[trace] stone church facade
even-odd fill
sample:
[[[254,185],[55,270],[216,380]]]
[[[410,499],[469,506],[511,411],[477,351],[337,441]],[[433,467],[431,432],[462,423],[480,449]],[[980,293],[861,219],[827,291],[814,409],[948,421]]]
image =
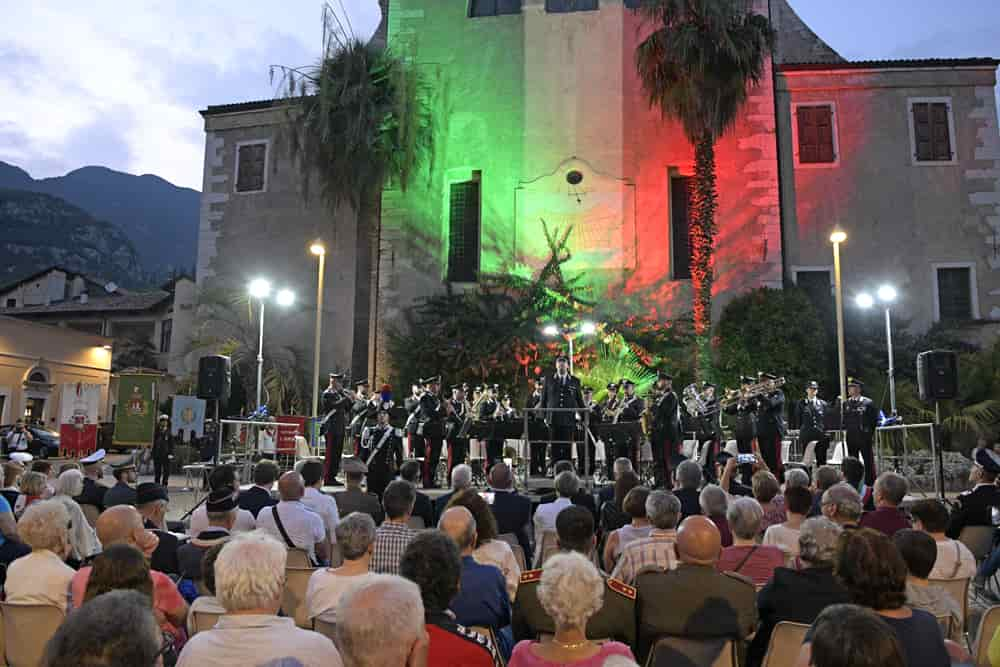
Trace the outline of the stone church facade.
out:
[[[356,272],[357,228],[350,210],[330,214],[320,201],[301,197],[301,183],[280,138],[281,111],[270,100],[206,108],[206,157],[198,278],[205,285],[243,282],[256,273],[269,273],[296,286],[303,306],[285,317],[278,335],[306,342],[314,319],[315,264],[306,252],[311,239],[322,236],[332,246],[327,268],[322,359],[325,367],[353,368],[380,381],[392,375],[385,343],[386,331],[403,324],[405,311],[422,297],[453,287],[471,288],[481,273],[529,272],[548,258],[543,229],[572,229],[570,270],[578,271],[606,318],[642,313],[669,320],[691,310],[686,188],[693,171],[693,152],[679,125],[648,106],[635,71],[634,52],[644,33],[628,0],[384,0],[388,15],[376,36],[419,67],[428,85],[435,135],[430,165],[406,192],[384,191],[376,267],[367,277]],[[829,298],[832,275],[829,233],[838,226],[849,235],[842,251],[847,295],[890,280],[903,296],[898,308],[921,330],[941,319],[1000,319],[1000,137],[994,93],[996,61],[990,59],[848,62],[822,41],[783,0],[754,0],[755,11],[768,14],[779,37],[763,80],[754,88],[737,126],[716,146],[719,196],[715,309],[748,288],[798,283],[820,298]],[[356,317],[372,323],[364,346],[351,338]],[[358,312],[358,289],[371,290],[370,311]]]

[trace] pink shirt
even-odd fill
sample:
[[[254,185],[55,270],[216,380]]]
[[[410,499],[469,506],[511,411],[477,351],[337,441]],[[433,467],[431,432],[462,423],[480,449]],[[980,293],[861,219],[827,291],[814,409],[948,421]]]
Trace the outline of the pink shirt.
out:
[[[174,637],[181,643],[186,638],[183,631],[172,624],[168,619],[171,614],[176,615],[178,610],[186,608],[186,604],[173,581],[167,575],[151,569],[150,573],[153,581],[153,607],[162,614],[161,629]],[[92,567],[87,566],[80,569],[71,581],[70,588],[73,609],[79,608],[83,603],[88,582]]]
[[[716,568],[721,572],[735,572],[751,579],[756,587],[762,586],[770,580],[776,567],[784,566],[784,555],[779,547],[759,545],[754,547],[748,546],[732,546],[723,549]]]
[[[527,640],[519,642],[515,647],[508,663],[508,667],[602,667],[606,659],[613,655],[620,655],[634,661],[636,659],[627,645],[613,641],[602,644],[598,653],[591,657],[577,662],[569,663],[548,661],[535,655],[531,648],[539,643],[538,642]]]

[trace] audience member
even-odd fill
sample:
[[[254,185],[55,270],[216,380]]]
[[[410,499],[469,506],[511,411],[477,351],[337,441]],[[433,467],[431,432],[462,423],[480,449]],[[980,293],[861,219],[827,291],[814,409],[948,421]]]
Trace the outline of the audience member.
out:
[[[651,529],[647,537],[634,540],[626,546],[611,576],[627,584],[633,585],[639,573],[649,569],[664,571],[676,568],[677,564],[675,545],[677,534],[676,530],[681,514],[681,505],[679,499],[671,492],[659,490],[648,494],[645,503],[645,512],[651,525]]]
[[[728,495],[717,484],[708,484],[702,490],[699,496],[699,502],[703,514],[713,521],[720,533],[722,547],[732,546],[733,538],[726,514],[728,506]]]
[[[488,503],[481,495],[472,490],[465,490],[452,497],[448,507],[464,507],[471,513],[476,525],[476,539],[472,556],[477,563],[484,565],[491,565],[499,569],[505,579],[507,592],[512,603],[514,599],[521,574],[521,569],[509,544],[503,540],[497,539],[498,535],[496,521]]]
[[[181,575],[181,569],[178,560],[178,549],[181,543],[180,539],[168,530],[166,519],[169,502],[166,488],[155,483],[142,483],[137,486],[136,493],[137,508],[143,519],[144,527],[154,533],[160,542],[151,556],[150,568],[173,575]]]
[[[727,510],[727,518],[734,537],[733,545],[723,549],[717,564],[720,571],[737,573],[746,576],[758,587],[762,586],[770,580],[775,569],[784,565],[784,554],[777,546],[761,545],[755,543],[760,534],[763,517],[763,511],[760,505],[754,498],[735,498]]]
[[[338,667],[343,664],[338,651],[331,641],[318,633],[298,628],[292,618],[277,616],[284,590],[287,549],[282,543],[262,531],[234,536],[222,549],[215,562],[216,592],[219,601],[226,611],[214,628],[198,633],[186,645],[180,655],[177,667],[200,667],[204,665],[262,665],[272,662],[301,665],[305,667]]]
[[[827,489],[823,494],[821,502],[821,511],[822,515],[839,524],[846,529],[857,528],[862,510],[862,504],[860,495],[852,486],[845,482],[840,482]]]
[[[841,463],[841,471],[845,482],[858,493],[861,500],[863,511],[871,511],[875,509],[874,503],[873,488],[867,484],[865,480],[866,476],[865,470],[866,464],[856,457],[845,457]]]
[[[40,473],[45,477],[46,483],[46,490],[43,495],[43,499],[50,499],[55,493],[55,488],[54,481],[56,474],[54,467],[50,461],[42,459],[36,459],[32,462],[31,471]]]
[[[579,488],[579,479],[573,471],[565,471],[558,474],[555,478],[555,484],[557,496],[552,502],[540,504],[537,508],[533,518],[534,530],[535,552],[533,562],[539,566],[543,565],[542,560],[542,551],[543,535],[547,532],[554,532],[556,520],[559,513],[566,508],[574,504],[571,499],[576,495]]]
[[[226,488],[211,492],[206,504],[209,527],[178,548],[178,559],[180,574],[183,578],[196,583],[201,581],[202,573],[202,563],[204,556],[209,549],[218,544],[222,544],[230,540],[238,506],[231,493]],[[197,595],[190,595],[188,599],[193,600]]]
[[[453,599],[458,595],[462,564],[458,548],[453,540],[439,531],[429,530],[417,534],[407,545],[399,566],[400,574],[417,585],[420,590],[429,642],[429,649],[426,664],[436,667],[500,667],[504,664],[498,650],[491,640],[458,624],[449,609]]]
[[[208,482],[210,492],[222,489],[229,489],[233,496],[238,500],[240,489],[239,478],[235,467],[231,465],[220,465],[215,467],[209,475]],[[195,536],[208,528],[207,508],[203,505],[194,510],[191,516],[188,536]],[[254,515],[245,509],[237,510],[237,516],[232,531],[234,533],[248,532],[252,531],[257,527]]]
[[[615,500],[616,491],[616,484],[623,474],[628,473],[634,473],[634,469],[631,460],[625,457],[620,457],[615,459],[612,465],[612,476],[611,483],[605,485],[598,491],[597,498],[599,508],[603,507],[604,503]],[[622,493],[618,506],[620,509],[620,500],[625,496]]]
[[[622,472],[617,476],[613,488],[613,495],[611,500],[603,502],[600,509],[599,523],[601,538],[606,542],[607,537],[614,531],[630,523],[631,518],[624,509],[624,500],[630,491],[640,485],[640,478],[630,469]],[[601,551],[603,554],[603,544]]]
[[[580,481],[578,477],[578,487],[576,492],[571,498],[571,502],[575,505],[584,507],[592,513],[596,522],[598,517],[597,506],[593,496]],[[576,472],[576,468],[571,461],[565,460],[555,462],[553,470],[556,477],[563,472]],[[558,494],[552,494],[542,499],[542,503],[553,502],[556,498]]]
[[[13,509],[16,517],[23,515],[25,509],[35,503],[44,500],[47,493],[47,477],[40,472],[30,471],[23,474],[19,481],[19,488],[20,494]]]
[[[589,639],[586,632],[588,621],[602,606],[605,588],[605,582],[593,564],[580,554],[569,552],[555,555],[547,564],[538,586],[538,598],[544,610],[554,620],[555,630],[551,637],[538,642],[528,640],[519,642],[509,663],[510,667],[544,667],[548,665],[596,665],[611,655],[633,656],[628,646],[612,640],[599,644]]]
[[[784,496],[787,519],[784,523],[772,525],[765,530],[762,543],[765,545],[778,546],[787,557],[795,558],[799,553],[799,531],[812,505],[812,494],[806,487],[797,486],[786,490]]]
[[[773,629],[781,620],[811,625],[822,610],[831,605],[850,601],[849,593],[835,576],[833,569],[839,537],[842,531],[840,526],[823,517],[814,517],[803,522],[798,532],[800,569],[781,567],[775,569],[773,579],[757,594],[757,605],[760,623],[748,651],[748,667],[755,667],[763,661]],[[787,497],[791,501],[792,493]]]
[[[894,472],[883,472],[876,480],[874,484],[874,501],[877,508],[873,511],[863,513],[859,526],[878,530],[891,537],[899,530],[910,527],[910,521],[899,508],[907,492],[908,486],[905,478]]]
[[[226,610],[221,606],[216,595],[214,564],[219,554],[226,543],[222,542],[211,547],[204,555],[202,562],[201,583],[204,594],[197,597],[190,605],[187,623],[188,636],[194,635],[194,613],[203,613],[219,615],[225,614]]]
[[[253,485],[245,491],[241,491],[239,495],[239,508],[250,512],[255,520],[261,509],[278,504],[272,494],[273,488],[280,474],[280,469],[274,461],[262,458],[255,466],[253,474]]]
[[[92,570],[88,580],[84,595],[84,604],[103,594],[115,590],[133,590],[148,596],[151,607],[154,593],[149,565],[142,552],[132,546],[124,544],[113,544],[92,560]]]
[[[680,564],[673,570],[640,573],[637,578],[639,635],[637,657],[644,662],[655,639],[664,635],[705,639],[744,639],[754,632],[757,619],[754,588],[748,577],[717,571],[717,561],[721,547],[719,532],[714,523],[704,515],[687,518],[677,532],[676,548]]]
[[[960,494],[957,499],[958,506],[952,513],[946,532],[947,538],[958,539],[964,526],[992,526],[992,510],[1000,506],[1000,489],[996,484],[1000,466],[983,456],[978,456],[971,478],[975,480],[973,489]]]
[[[760,505],[763,512],[763,518],[761,522],[761,532],[766,531],[770,526],[784,523],[787,519],[784,498],[780,492],[780,485],[777,479],[770,471],[760,470],[753,475],[751,482],[754,497]]]
[[[333,496],[322,493],[324,473],[324,463],[317,459],[304,461],[299,471],[305,484],[305,492],[301,501],[303,505],[317,514],[322,518],[327,540],[331,544],[336,544],[335,529],[340,520],[337,504]]]
[[[472,469],[469,465],[463,463],[457,465],[452,469],[450,477],[451,481],[451,489],[448,493],[443,494],[434,500],[435,520],[439,520],[451,499],[455,494],[471,487],[473,478]]]
[[[592,639],[612,638],[628,645],[634,645],[636,635],[635,624],[635,606],[636,592],[634,588],[616,579],[610,578],[602,573],[607,588],[600,610],[591,617],[586,627],[587,636]],[[539,600],[538,589],[544,570],[537,569],[523,573],[514,606],[512,626],[515,640],[534,639],[543,634],[554,634],[556,625]],[[593,516],[584,507],[572,506],[559,513],[556,520],[557,541],[560,552],[576,552],[589,559],[593,557],[596,544]]]
[[[343,558],[343,564],[335,568],[319,568],[310,577],[306,593],[306,604],[309,619],[320,618],[332,623],[337,621],[337,609],[339,601],[349,588],[374,576],[369,570],[374,546],[376,527],[372,518],[365,513],[354,512],[344,518],[336,527],[336,540]]]
[[[837,604],[829,607],[822,612],[809,631],[810,644],[804,646],[798,665],[817,667],[840,667],[847,665],[854,667],[912,667],[912,663],[907,662],[903,648],[884,618],[863,607],[849,604]]]
[[[386,520],[377,528],[371,564],[371,572],[383,574],[399,574],[399,566],[402,555],[415,533],[408,526],[415,501],[415,488],[408,482],[401,480],[395,480],[387,486],[382,499]]]
[[[811,482],[808,471],[800,467],[791,467],[791,464],[786,464],[784,472],[784,481],[785,491],[796,487],[809,489]]]
[[[752,488],[743,484],[736,479],[738,468],[736,458],[723,448],[716,456],[716,477],[720,486],[725,492],[731,496],[738,496],[745,497],[752,496]]]
[[[914,528],[928,533],[934,539],[937,550],[937,558],[929,575],[930,579],[972,578],[976,573],[976,560],[970,550],[961,542],[947,537],[945,533],[948,522],[948,511],[940,500],[928,498],[916,501],[910,508]]]
[[[108,508],[120,505],[129,505],[134,506],[136,502],[136,491],[133,485],[137,483],[137,472],[135,464],[132,460],[127,460],[121,463],[112,465],[112,473],[116,481],[115,485],[108,490],[104,497],[104,507]]]
[[[435,524],[434,517],[434,509],[433,502],[429,496],[416,488],[422,474],[420,462],[415,460],[409,460],[404,462],[400,468],[399,478],[411,483],[414,486],[416,497],[412,516],[422,518],[425,528],[431,527]]]
[[[65,611],[69,606],[69,584],[77,573],[64,562],[70,551],[68,527],[70,519],[63,504],[54,500],[34,503],[26,509],[18,525],[20,535],[26,545],[32,549],[30,553],[15,560],[8,566],[4,589],[7,602],[51,605]]]
[[[675,472],[677,484],[674,494],[681,502],[681,521],[688,516],[701,514],[699,499],[699,488],[702,482],[702,469],[696,460],[685,460],[680,463]]]
[[[0,586],[2,586],[6,576],[6,566],[16,559],[29,553],[32,549],[21,542],[17,529],[17,524],[12,509],[5,496],[0,496]]]
[[[19,485],[19,481],[24,472],[24,467],[21,463],[14,461],[8,461],[3,464],[3,481],[4,487],[0,489],[0,493],[12,509],[17,503],[17,499],[20,494]]]
[[[88,521],[79,505],[73,498],[80,495],[83,491],[83,474],[78,470],[67,470],[59,475],[55,488],[55,493],[52,499],[61,503],[67,511],[71,525],[69,533],[70,549],[69,560],[78,564],[101,551],[101,547],[95,531]]]
[[[326,541],[326,530],[322,518],[302,503],[305,488],[302,476],[298,472],[290,471],[285,473],[279,478],[278,487],[280,500],[278,504],[264,510],[258,515],[257,526],[290,548],[300,549],[306,552],[311,562],[317,564],[326,562],[329,556]]]
[[[336,629],[336,643],[341,652],[345,667],[425,667],[442,663],[430,662],[428,654],[430,642],[425,624],[425,612],[420,591],[416,584],[400,577],[387,575],[373,575],[346,592],[341,601],[344,614]],[[480,664],[489,665],[492,662],[464,663],[474,665]],[[386,637],[391,637],[394,641],[386,641]]]
[[[514,477],[510,466],[501,461],[493,466],[489,474],[488,483],[494,494],[490,508],[496,520],[498,534],[514,534],[523,551],[526,563],[526,567],[530,568],[532,555],[531,540],[532,507],[530,499],[518,493],[514,488]]]
[[[821,502],[823,493],[832,486],[842,481],[842,477],[838,469],[830,465],[823,465],[818,468],[815,475],[816,481],[812,507],[809,513],[809,517],[819,516],[822,514],[821,509]]]
[[[115,590],[99,596],[66,618],[46,645],[45,655],[41,663],[47,667],[147,666],[159,664],[163,639],[148,598],[135,590]]]
[[[893,542],[907,567],[906,587],[905,592],[907,605],[912,608],[925,610],[938,618],[947,616],[951,618],[951,640],[962,641],[964,618],[962,607],[946,590],[929,582],[928,576],[932,569],[937,555],[937,548],[932,537],[921,531],[909,529],[902,529],[893,534]]]
[[[95,507],[101,512],[104,508],[104,497],[108,489],[105,485],[99,482],[103,477],[103,464],[105,452],[102,448],[90,455],[80,459],[84,475],[84,490],[82,494],[73,499],[80,505],[90,505]]]
[[[603,563],[606,571],[613,571],[625,547],[636,540],[648,537],[652,528],[646,512],[646,501],[651,492],[645,487],[637,486],[627,493],[622,506],[625,512],[630,518],[630,523],[623,526],[613,531],[608,535],[603,548]]]
[[[381,502],[376,494],[367,492],[361,487],[368,470],[365,462],[355,457],[345,458],[342,464],[346,483],[346,489],[334,494],[338,507],[338,511],[345,516],[352,512],[363,512],[369,514],[377,525],[381,524],[384,518]]]

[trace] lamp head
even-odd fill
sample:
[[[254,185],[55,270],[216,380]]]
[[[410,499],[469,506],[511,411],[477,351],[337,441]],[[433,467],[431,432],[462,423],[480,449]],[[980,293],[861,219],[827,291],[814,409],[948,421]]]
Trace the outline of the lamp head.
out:
[[[580,329],[580,333],[584,335],[593,335],[596,331],[596,326],[593,322],[585,321],[581,323]]]
[[[830,237],[830,241],[835,244],[843,243],[847,237],[846,233],[841,230],[837,230],[832,233]]]
[[[542,333],[547,336],[557,336],[560,332],[558,327],[553,324],[549,324],[542,329]]]
[[[887,303],[895,301],[897,297],[897,292],[891,285],[885,284],[878,288],[877,295],[880,301]]]
[[[855,300],[857,306],[864,309],[870,308],[874,305],[874,300],[870,294],[866,293],[861,293],[856,296]]]
[[[271,283],[265,279],[255,279],[249,284],[248,288],[249,294],[253,297],[260,299],[265,299],[271,294]]]
[[[321,241],[317,240],[312,243],[310,247],[310,251],[313,255],[317,256],[321,256],[325,255],[326,251],[325,247]]]
[[[278,305],[286,307],[292,305],[295,300],[295,295],[290,289],[283,289],[277,292],[276,299]]]

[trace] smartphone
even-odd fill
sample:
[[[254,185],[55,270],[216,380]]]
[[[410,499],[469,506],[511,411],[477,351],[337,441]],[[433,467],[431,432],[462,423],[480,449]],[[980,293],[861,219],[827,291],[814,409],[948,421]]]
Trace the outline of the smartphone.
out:
[[[495,492],[480,492],[479,495],[491,506],[494,502],[495,496]]]
[[[741,465],[748,464],[753,464],[757,462],[757,456],[751,453],[746,454],[737,454],[737,464]]]

